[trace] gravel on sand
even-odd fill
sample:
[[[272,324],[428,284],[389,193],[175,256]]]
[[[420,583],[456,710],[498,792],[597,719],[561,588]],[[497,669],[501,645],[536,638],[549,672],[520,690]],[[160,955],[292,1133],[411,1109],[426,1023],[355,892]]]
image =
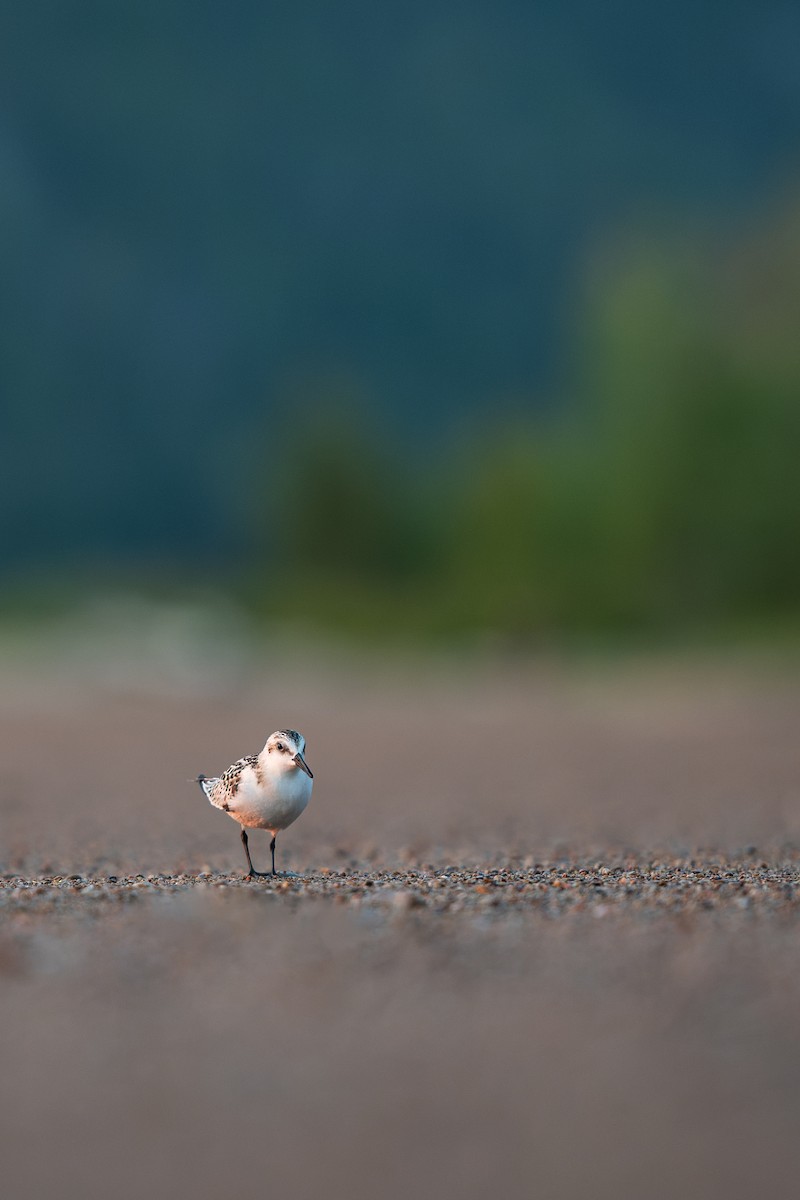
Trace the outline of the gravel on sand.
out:
[[[800,770],[797,743],[800,685],[795,675],[692,668],[600,676],[502,670],[392,682],[388,677],[280,678],[201,696],[32,677],[0,683],[4,768],[0,789],[0,1181],[14,1200],[168,1197],[208,1200],[224,1195],[366,1198],[535,1196],[540,1200],[724,1200],[795,1193],[800,1172]],[[278,865],[298,874],[244,882],[237,828],[187,781],[257,747],[260,735],[286,722],[306,733],[316,789],[307,813],[278,840]],[[268,839],[253,835],[255,866],[266,866]]]

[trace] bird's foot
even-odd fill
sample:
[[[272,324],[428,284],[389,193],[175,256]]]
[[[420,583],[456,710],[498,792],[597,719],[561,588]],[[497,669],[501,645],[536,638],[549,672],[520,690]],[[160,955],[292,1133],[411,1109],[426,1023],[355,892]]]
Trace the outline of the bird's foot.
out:
[[[247,874],[243,875],[243,881],[250,881],[258,878],[275,879],[296,879],[301,877],[299,874],[291,871],[269,871],[261,872],[254,869]]]

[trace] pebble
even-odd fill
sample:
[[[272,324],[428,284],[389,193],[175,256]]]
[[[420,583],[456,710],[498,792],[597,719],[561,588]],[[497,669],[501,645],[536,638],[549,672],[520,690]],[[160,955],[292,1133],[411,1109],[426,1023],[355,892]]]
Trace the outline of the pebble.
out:
[[[58,910],[112,912],[126,901],[212,890],[215,894],[269,896],[288,904],[337,902],[375,912],[400,914],[417,907],[428,913],[492,913],[492,921],[506,913],[529,914],[532,920],[589,913],[598,917],[699,913],[711,921],[727,914],[750,920],[754,913],[800,913],[800,868],[796,861],[754,861],[752,856],[727,860],[717,853],[700,858],[633,859],[626,853],[616,863],[610,854],[604,861],[559,858],[553,862],[525,859],[518,865],[466,867],[445,859],[446,865],[421,864],[409,869],[379,869],[370,861],[357,861],[357,866],[338,871],[328,866],[295,877],[285,876],[247,881],[238,873],[217,872],[92,876],[0,876],[0,911],[8,915],[19,909],[29,916]]]

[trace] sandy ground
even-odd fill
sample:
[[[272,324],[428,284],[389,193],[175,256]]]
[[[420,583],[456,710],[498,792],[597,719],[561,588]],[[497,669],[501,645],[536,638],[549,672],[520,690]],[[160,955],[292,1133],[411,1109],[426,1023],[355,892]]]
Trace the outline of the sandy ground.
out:
[[[793,1194],[800,1169],[800,675],[795,668],[696,662],[569,670],[551,665],[349,666],[341,661],[282,665],[268,674],[257,661],[221,677],[43,663],[5,668],[0,686],[0,981],[2,1172],[5,1194],[20,1197],[291,1195],[374,1196],[699,1197]],[[278,841],[278,864],[299,877],[243,884],[237,826],[206,804],[190,777],[219,770],[284,724],[303,730],[316,779],[311,807]],[[268,838],[252,835],[255,865],[268,865]]]

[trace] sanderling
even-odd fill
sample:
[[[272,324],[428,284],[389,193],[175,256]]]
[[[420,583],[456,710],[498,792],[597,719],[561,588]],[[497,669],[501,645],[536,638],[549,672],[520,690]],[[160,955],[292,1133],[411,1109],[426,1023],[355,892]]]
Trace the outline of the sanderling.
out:
[[[296,730],[279,730],[271,734],[260,754],[243,757],[233,764],[220,777],[208,778],[199,774],[197,781],[211,804],[225,811],[239,824],[249,869],[247,879],[271,874],[254,870],[250,856],[246,827],[264,829],[271,833],[272,875],[276,875],[275,862],[276,835],[295,821],[305,809],[311,796],[313,775],[304,759],[305,739]]]

